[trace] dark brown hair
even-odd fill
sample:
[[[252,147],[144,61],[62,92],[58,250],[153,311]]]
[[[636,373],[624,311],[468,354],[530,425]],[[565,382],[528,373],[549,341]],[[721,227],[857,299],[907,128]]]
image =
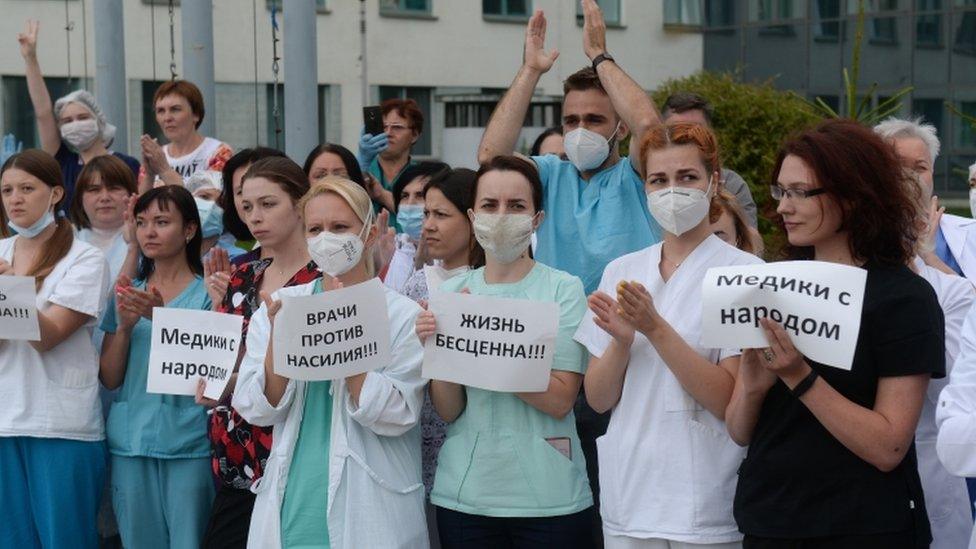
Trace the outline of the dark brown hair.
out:
[[[169,95],[179,95],[187,100],[191,109],[192,113],[198,117],[195,127],[198,129],[204,118],[205,112],[204,100],[200,90],[194,83],[184,80],[175,80],[162,83],[153,95],[153,103],[154,109],[159,100]]]
[[[533,205],[535,212],[543,211],[543,193],[541,180],[537,170],[530,162],[514,155],[509,156],[499,155],[481,165],[476,174],[476,178],[471,188],[470,203],[473,209],[476,202],[478,187],[484,175],[494,171],[511,171],[519,173],[527,179],[530,185]]]
[[[68,212],[69,219],[80,229],[86,229],[91,227],[91,222],[84,210],[83,203],[83,196],[97,175],[102,184],[110,189],[124,189],[130,194],[137,194],[137,187],[136,180],[131,168],[116,156],[109,154],[96,157],[88,161],[80,172],[76,181],[75,189]]]
[[[425,196],[429,190],[435,189],[441,192],[461,213],[468,225],[470,233],[470,249],[468,259],[468,265],[474,269],[485,266],[485,252],[474,236],[467,213],[468,210],[473,208],[474,188],[478,173],[464,167],[440,172],[431,177],[430,181],[425,186],[423,192]]]
[[[692,110],[701,110],[706,121],[710,125],[712,124],[713,108],[709,102],[702,96],[696,93],[691,92],[679,91],[667,97],[662,108],[662,115],[666,118],[672,113],[680,113]]]
[[[770,183],[776,185],[784,159],[789,155],[797,156],[808,167],[818,185],[826,190],[829,198],[836,201],[843,214],[839,231],[847,233],[852,256],[859,261],[891,266],[904,265],[913,257],[919,229],[916,223],[918,212],[918,187],[902,167],[893,148],[869,128],[849,119],[830,119],[811,129],[802,131],[787,141],[778,152]],[[813,247],[786,246],[785,255],[792,259],[812,259]]]
[[[201,224],[198,209],[191,193],[182,186],[176,185],[165,185],[151,189],[139,196],[132,211],[136,216],[148,209],[151,204],[155,202],[159,211],[169,211],[171,204],[179,213],[184,227],[192,224],[195,228],[193,235],[190,240],[186,242],[184,250],[187,263],[191,271],[198,276],[203,276],[204,272],[201,256],[202,239]],[[138,270],[138,278],[146,282],[155,268],[154,260],[142,255]]]
[[[350,150],[341,145],[333,143],[325,143],[317,146],[308,154],[302,168],[306,176],[310,176],[312,167],[315,161],[320,156],[325,153],[330,153],[339,157],[345,168],[349,179],[366,189],[367,187],[362,170],[356,157]]]
[[[606,94],[606,91],[602,84],[596,71],[592,67],[588,66],[577,71],[564,80],[563,85],[564,95],[572,91],[584,91],[594,89]]]
[[[394,111],[400,116],[408,120],[411,129],[418,134],[423,133],[424,123],[424,116],[417,102],[412,99],[395,99],[384,100],[380,106],[383,117]]]
[[[225,228],[235,236],[238,241],[254,241],[253,237],[246,225],[239,217],[234,200],[233,175],[239,169],[261,159],[273,156],[283,157],[287,156],[283,152],[267,147],[256,147],[241,150],[234,154],[224,165],[222,172],[223,189],[219,199],[219,204],[224,211],[223,220]]]
[[[302,168],[289,158],[273,156],[256,161],[247,170],[241,180],[242,189],[247,180],[260,177],[276,183],[292,200],[295,205],[308,191],[310,187],[308,178]]]
[[[34,276],[36,289],[40,289],[45,279],[68,253],[73,245],[73,230],[69,221],[64,218],[56,217],[56,230],[52,236],[45,242],[42,251],[28,271],[26,276]],[[0,178],[8,169],[19,169],[38,179],[52,189],[59,187],[63,188],[62,176],[59,164],[50,154],[38,149],[29,149],[9,157],[0,170]],[[65,198],[64,192],[61,198],[52,206],[56,216],[60,205]]]

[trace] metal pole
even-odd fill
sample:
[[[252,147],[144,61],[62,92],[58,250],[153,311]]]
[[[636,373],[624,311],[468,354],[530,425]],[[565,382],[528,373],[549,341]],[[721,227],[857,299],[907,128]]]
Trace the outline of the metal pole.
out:
[[[199,129],[204,136],[216,136],[216,105],[214,75],[213,16],[213,0],[193,0],[181,2],[181,9],[180,19],[182,27],[183,61],[183,78],[192,82],[201,90],[207,112]]]
[[[360,50],[361,72],[360,76],[361,82],[361,96],[362,106],[368,106],[369,104],[367,61],[366,3],[366,0],[360,0]]]
[[[315,0],[290,0],[284,4],[283,55],[285,110],[285,151],[287,155],[299,162],[318,144],[319,115],[317,85],[317,13]]]
[[[95,73],[94,90],[100,106],[109,122],[117,128],[112,150],[127,153],[129,144],[127,122],[126,81],[123,4],[123,0],[94,0],[93,10],[95,31]]]

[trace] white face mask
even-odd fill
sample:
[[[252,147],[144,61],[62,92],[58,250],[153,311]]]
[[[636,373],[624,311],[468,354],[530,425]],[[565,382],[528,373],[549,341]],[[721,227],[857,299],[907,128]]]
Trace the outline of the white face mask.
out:
[[[704,219],[708,212],[710,199],[708,195],[713,181],[710,177],[708,186],[705,191],[692,188],[670,187],[656,191],[647,194],[647,205],[651,214],[664,230],[674,235],[679,236],[695,227]]]
[[[608,139],[597,133],[582,127],[577,128],[567,133],[564,138],[564,146],[567,157],[576,168],[581,171],[588,171],[598,168],[609,157],[610,147],[610,141],[614,139],[620,127],[619,121],[612,135]]]
[[[84,151],[91,147],[99,137],[100,134],[97,121],[93,119],[85,119],[71,122],[64,124],[60,127],[61,138],[77,151]]]
[[[976,218],[976,188],[970,188],[969,200],[970,204],[971,212],[974,218]]]
[[[529,247],[534,230],[533,223],[533,216],[526,214],[501,214],[475,213],[472,225],[477,240],[488,254],[503,264],[509,264],[518,259]]]
[[[365,246],[363,239],[372,221],[372,215],[370,215],[359,234],[344,233],[340,234],[324,231],[313,237],[307,239],[308,250],[310,255],[321,271],[333,277],[339,276],[346,273],[359,263]]]

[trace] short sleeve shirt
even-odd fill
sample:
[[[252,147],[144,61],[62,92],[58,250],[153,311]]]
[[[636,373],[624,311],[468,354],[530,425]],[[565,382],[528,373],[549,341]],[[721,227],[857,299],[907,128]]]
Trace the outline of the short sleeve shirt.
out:
[[[920,546],[931,539],[913,443],[900,465],[886,474],[855,455],[830,434],[814,415],[779,380],[769,391],[763,403],[748,452],[740,468],[733,513],[743,534],[777,538],[802,538],[847,535],[860,535],[914,531]],[[926,281],[903,266],[891,267],[869,265],[859,334],[851,371],[828,367],[806,358],[807,363],[835,390],[859,406],[873,408],[880,378],[924,374],[937,378],[945,376],[944,318],[933,289]]]
[[[205,409],[194,402],[194,397],[148,393],[146,389],[148,378],[148,362],[151,343],[152,321],[141,317],[132,330],[126,371],[123,383],[110,409],[106,428],[109,450],[114,455],[129,457],[174,458],[201,458],[210,456],[207,439],[207,417]],[[168,308],[211,310],[211,303],[201,277],[196,277],[182,292],[164,306]],[[114,295],[109,305],[101,327],[107,333],[114,333],[118,330]],[[142,279],[132,283],[135,288],[144,289],[147,284]]]
[[[536,260],[581,278],[587,295],[597,289],[604,269],[610,261],[632,252],[646,248],[661,240],[661,230],[651,216],[647,207],[643,182],[627,158],[622,158],[618,163],[592,175],[589,180],[584,180],[573,164],[554,155],[532,157],[538,168],[544,191],[543,206],[547,216],[537,232]]]
[[[432,504],[469,514],[502,517],[537,517],[565,515],[583,510],[593,505],[584,460],[572,412],[559,420],[534,408],[513,394],[466,387],[467,404],[464,411],[448,429],[448,436],[439,454],[431,500]],[[467,288],[472,294],[558,303],[561,308],[553,369],[583,374],[588,353],[572,338],[587,308],[580,279],[537,262],[531,271],[519,282],[507,284],[489,284],[484,281],[484,267],[455,277],[443,283],[440,291],[457,292]],[[557,439],[570,448],[568,457],[556,449],[550,441]]]

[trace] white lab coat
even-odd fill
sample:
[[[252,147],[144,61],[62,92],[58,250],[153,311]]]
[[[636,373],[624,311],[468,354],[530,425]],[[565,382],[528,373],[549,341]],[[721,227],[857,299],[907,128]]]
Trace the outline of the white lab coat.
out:
[[[597,439],[599,463],[601,512],[605,533],[633,538],[657,538],[686,543],[711,544],[738,542],[742,538],[731,512],[737,477],[736,472],[746,452],[730,439],[724,422],[712,415],[688,394],[649,341],[639,334],[634,341],[620,399],[612,411],[607,434]],[[740,251],[711,234],[689,255],[666,283],[659,272],[662,243],[614,260],[605,269],[599,289],[615,298],[617,284],[623,280],[635,280],[643,284],[651,295],[658,311],[693,349],[716,366],[722,359],[740,354],[740,350],[701,347],[702,279],[709,268],[763,263],[759,257]],[[574,337],[595,356],[602,356],[612,339],[594,323],[592,311],[587,313]]]
[[[918,466],[933,537],[932,549],[958,549],[966,546],[973,524],[966,481],[947,470],[940,461],[936,449],[938,430],[936,423],[936,409],[940,393],[948,383],[948,378],[930,380],[926,397],[916,431],[916,447]],[[943,273],[924,264],[918,257],[914,259],[920,276],[928,281],[935,291],[945,318],[945,347],[947,375],[951,374],[953,365],[959,352],[960,336],[965,318],[976,298],[976,292],[968,279]]]
[[[966,277],[976,282],[976,220],[949,214],[944,214],[941,218],[940,225],[948,247]]]
[[[405,284],[415,271],[414,264],[417,248],[414,242],[405,234],[399,234],[396,238],[396,246],[383,282],[388,287],[399,293],[403,292]]]
[[[419,421],[425,383],[420,377],[423,349],[415,333],[415,320],[420,308],[410,299],[384,287],[389,312],[392,361],[389,366],[367,374],[360,395],[358,408],[351,403],[344,380],[334,381],[331,437],[329,449],[328,526],[330,542],[334,549],[396,547],[426,549],[428,544],[424,505],[424,487],[422,483]],[[265,376],[264,361],[270,333],[266,307],[262,305],[252,318],[247,337],[247,353],[241,364],[233,405],[246,420],[255,425],[273,426],[273,443],[263,476],[251,488],[257,495],[250,526],[248,548],[276,549],[281,547],[280,511],[287,484],[290,465],[304,410],[305,382],[290,380],[278,406],[271,406],[264,395]],[[314,283],[280,289],[275,297],[312,295]]]

